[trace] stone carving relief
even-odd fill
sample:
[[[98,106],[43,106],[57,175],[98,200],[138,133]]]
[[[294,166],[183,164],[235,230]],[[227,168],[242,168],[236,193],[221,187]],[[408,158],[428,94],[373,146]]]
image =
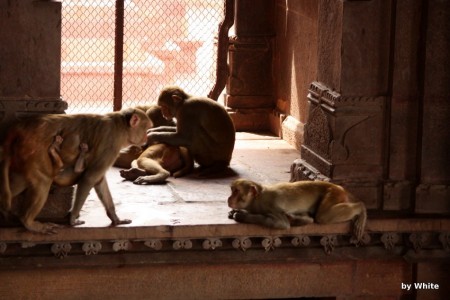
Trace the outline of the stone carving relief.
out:
[[[331,131],[329,127],[328,120],[323,108],[322,109],[320,105],[313,107],[310,113],[308,122],[305,126],[305,144],[312,149],[319,155],[328,160],[330,159],[329,147],[332,140],[332,136]]]
[[[267,252],[280,251],[287,248],[310,249],[322,249],[325,255],[331,255],[336,248],[373,247],[383,247],[388,251],[396,253],[395,249],[404,249],[398,253],[405,253],[407,249],[412,249],[416,252],[429,250],[434,251],[440,250],[446,253],[450,252],[450,232],[396,232],[370,233],[366,232],[363,238],[363,242],[358,244],[352,242],[350,235],[334,234],[316,234],[312,236],[302,234],[298,235],[256,236],[249,237],[245,236],[231,237],[212,237],[191,239],[181,238],[163,240],[158,238],[141,240],[84,241],[74,242],[60,241],[38,242],[41,246],[47,244],[51,254],[57,258],[63,259],[69,255],[111,255],[123,251],[130,253],[142,253],[146,248],[149,253],[175,251],[193,251],[204,250],[227,251],[231,248],[241,251],[263,251]],[[13,255],[22,256],[21,252],[15,244],[21,245],[25,254],[30,256],[30,249],[37,245],[26,241],[0,242],[0,257]],[[37,254],[42,257],[42,247],[38,247]],[[114,251],[101,251],[105,248]],[[201,248],[194,246],[201,244]],[[406,238],[402,238],[403,234]]]

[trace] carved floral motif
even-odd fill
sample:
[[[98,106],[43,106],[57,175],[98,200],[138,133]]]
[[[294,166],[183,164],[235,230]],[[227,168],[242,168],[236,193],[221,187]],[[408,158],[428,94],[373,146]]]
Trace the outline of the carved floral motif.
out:
[[[67,256],[71,249],[72,248],[70,243],[66,243],[64,242],[62,243],[54,243],[51,248],[51,251],[56,257],[61,259]]]
[[[91,242],[86,242],[83,244],[82,249],[85,253],[85,255],[95,255],[99,253],[97,252],[100,252],[102,248],[102,244],[99,242],[93,241],[89,241]]]
[[[310,240],[309,236],[304,235],[300,235],[295,237],[291,240],[291,244],[297,247],[304,247],[309,246],[311,240]]]
[[[211,238],[203,241],[202,245],[203,249],[208,250],[214,250],[219,247],[222,247],[222,241],[219,239],[215,238]]]
[[[154,250],[161,250],[163,245],[162,246],[162,241],[158,239],[152,239],[144,241],[144,245]]]
[[[173,245],[173,249],[177,250],[184,249],[191,249],[193,244],[192,245],[192,241],[188,239],[180,239],[182,240],[178,240],[174,241]]]
[[[250,239],[251,238],[244,237],[240,237],[242,238],[237,238],[233,240],[232,244],[233,248],[240,250],[245,251],[251,247],[252,243]]]
[[[282,242],[280,238],[278,237],[267,237],[263,239],[261,243],[266,252],[273,250],[277,247],[281,246]]]
[[[324,248],[325,253],[329,256],[337,245],[337,237],[334,235],[326,235],[328,236],[323,236],[320,241],[320,243]]]
[[[114,242],[112,247],[115,252],[122,251],[126,251],[131,249],[131,245],[130,241],[126,240],[119,240]]]
[[[398,234],[397,233],[389,232],[385,232],[381,237],[381,241],[383,242],[385,249],[389,251],[393,250],[395,246],[399,241],[400,239]]]

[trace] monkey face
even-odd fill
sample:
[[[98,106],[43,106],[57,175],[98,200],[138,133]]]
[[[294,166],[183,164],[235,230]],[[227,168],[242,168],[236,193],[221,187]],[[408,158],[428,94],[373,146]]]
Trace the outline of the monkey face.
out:
[[[254,197],[254,196],[250,188],[241,182],[240,181],[236,181],[232,183],[231,188],[231,194],[228,199],[228,206],[233,209],[243,209],[247,208],[250,204]]]
[[[128,137],[128,142],[133,145],[144,145],[147,141],[147,130],[152,127],[152,123],[145,113],[137,109],[132,116],[129,122]]]
[[[164,103],[161,103],[160,108],[161,106],[161,110],[163,117],[167,120],[172,120],[174,117],[174,115],[170,108],[170,106]]]

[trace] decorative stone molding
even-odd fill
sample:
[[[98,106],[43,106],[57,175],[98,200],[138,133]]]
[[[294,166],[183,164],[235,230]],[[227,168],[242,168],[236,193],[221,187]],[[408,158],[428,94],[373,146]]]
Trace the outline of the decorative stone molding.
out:
[[[418,252],[428,243],[430,239],[430,235],[427,233],[412,233],[409,237],[409,241],[411,241],[413,245],[414,250],[417,252]]]
[[[328,236],[323,236],[320,241],[320,243],[324,248],[325,253],[328,255],[330,255],[333,251],[335,247],[336,247],[338,243],[337,238],[335,235],[326,235]]]
[[[100,242],[90,241],[89,242],[85,242],[82,247],[83,252],[84,250],[85,255],[96,255],[100,252],[102,248],[102,244]]]
[[[162,241],[157,239],[149,239],[151,240],[146,240],[144,241],[144,245],[154,250],[161,250],[163,246]]]
[[[203,249],[208,250],[214,250],[217,248],[222,247],[222,242],[220,239],[216,238],[211,238],[203,241],[202,245]]]
[[[371,238],[369,234],[368,233],[364,233],[361,240],[358,241],[355,237],[352,236],[350,239],[350,243],[356,246],[357,247],[365,245],[367,245],[371,242]]]
[[[233,240],[232,245],[234,249],[245,251],[251,247],[252,245],[250,238],[246,237],[240,237],[242,238],[237,238]]]
[[[273,250],[276,248],[281,246],[282,242],[280,238],[278,237],[267,237],[262,240],[261,245],[262,245],[266,252]]]
[[[387,233],[383,233],[381,237],[381,241],[383,242],[385,249],[389,251],[393,250],[396,245],[400,240],[399,234],[391,232],[385,232]]]
[[[53,240],[46,241],[41,239],[38,243],[16,240],[4,241],[0,242],[0,259],[16,256],[20,257],[30,256],[35,250],[38,256],[46,255],[42,251],[48,244],[49,254],[62,259],[69,255],[74,256],[97,255],[112,255],[125,250],[127,254],[158,253],[179,253],[183,251],[199,253],[214,250],[214,253],[235,249],[244,252],[262,251],[271,253],[283,251],[287,249],[296,249],[301,252],[305,250],[316,250],[315,255],[319,255],[317,250],[323,251],[324,255],[330,255],[341,249],[355,250],[361,248],[370,247],[370,249],[383,247],[392,254],[404,253],[411,248],[422,256],[426,253],[437,253],[437,257],[443,257],[450,252],[450,232],[425,232],[421,231],[415,232],[380,232],[373,231],[365,233],[361,242],[357,243],[351,238],[350,234],[339,233],[289,234],[242,236],[212,236],[189,238],[170,238],[138,239],[100,240],[57,241]]]
[[[131,249],[131,244],[129,240],[118,240],[113,243],[112,249],[116,252],[123,251],[127,251]]]
[[[187,249],[185,250],[191,249],[193,245],[191,240],[189,239],[181,239],[179,240],[175,240],[173,243],[173,249],[176,250]]]
[[[300,235],[293,238],[292,237],[291,244],[294,245],[296,247],[306,247],[310,245],[311,240],[309,237],[309,236],[304,235]]]
[[[51,251],[55,256],[56,257],[61,259],[66,257],[70,251],[71,251],[72,247],[70,243],[65,242],[63,243],[54,243],[51,247]]]

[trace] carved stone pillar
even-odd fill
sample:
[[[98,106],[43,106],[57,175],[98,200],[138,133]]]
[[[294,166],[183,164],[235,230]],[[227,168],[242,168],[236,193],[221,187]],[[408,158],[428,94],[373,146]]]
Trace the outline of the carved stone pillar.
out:
[[[231,114],[237,130],[262,130],[268,128],[268,116],[274,106],[272,70],[272,58],[274,31],[273,26],[273,11],[274,3],[270,1],[258,1],[256,6],[255,1],[245,0],[236,0],[235,5],[235,36],[230,39],[229,54],[229,63],[230,73],[226,88],[225,104],[234,111]]]
[[[448,20],[450,13],[450,6],[448,2],[432,0],[425,3],[422,11],[423,17],[428,21],[423,37],[424,41],[423,58],[423,97],[421,110],[422,116],[421,121],[421,143],[419,150],[420,183],[416,189],[416,200],[415,211],[423,213],[450,213],[450,129],[449,125],[450,115],[450,63],[449,54],[450,42],[448,38],[450,31]]]
[[[379,195],[381,191],[380,180],[383,171],[382,162],[383,145],[379,142],[382,138],[384,97],[345,97],[336,92],[330,90],[325,86],[317,82],[313,82],[310,87],[308,96],[309,104],[309,115],[305,130],[304,142],[301,148],[301,158],[294,163],[291,180],[324,180],[342,184],[348,188],[359,198],[361,197],[369,208],[377,208],[379,204]]]
[[[4,135],[7,124],[17,118],[30,114],[53,113],[63,113],[68,104],[60,98],[60,64],[61,42],[61,3],[54,1],[42,1],[24,0],[22,1],[3,1],[0,7],[0,130],[0,136]],[[70,207],[73,187],[66,188],[53,188],[50,194],[47,203],[39,217],[48,219],[57,220],[66,214]],[[14,201],[14,208],[19,209],[21,201]]]
[[[386,169],[386,128],[385,117],[389,79],[390,39],[390,3],[381,1],[318,1],[318,52],[317,81],[310,85],[308,97],[309,111],[305,127],[304,142],[301,148],[301,160],[297,160],[292,167],[292,180],[309,179],[329,180],[344,185],[359,199],[365,202],[368,208],[379,209],[382,205],[383,181]]]

